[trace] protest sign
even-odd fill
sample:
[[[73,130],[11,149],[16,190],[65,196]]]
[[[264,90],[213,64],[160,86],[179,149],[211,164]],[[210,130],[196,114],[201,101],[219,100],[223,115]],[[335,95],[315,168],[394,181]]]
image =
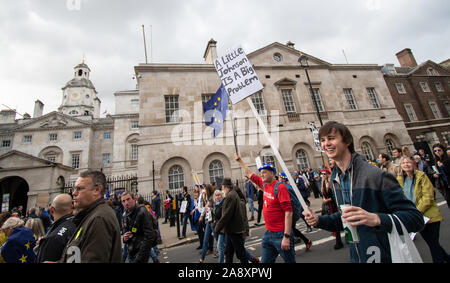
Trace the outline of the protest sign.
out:
[[[219,57],[214,61],[214,65],[232,103],[235,104],[249,96],[263,89],[263,86],[258,77],[253,67],[247,57],[242,47],[239,46],[227,52],[223,56]]]
[[[314,123],[312,122],[310,122],[308,123],[313,134],[314,140],[315,150],[321,152],[323,152],[323,150],[320,143],[319,136],[319,132]]]

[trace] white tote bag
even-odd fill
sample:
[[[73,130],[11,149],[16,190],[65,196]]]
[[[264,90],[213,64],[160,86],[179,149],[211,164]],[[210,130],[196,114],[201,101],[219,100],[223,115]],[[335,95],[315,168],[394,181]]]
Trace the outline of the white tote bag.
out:
[[[388,233],[392,262],[393,263],[423,263],[423,262],[419,253],[402,222],[400,220],[395,214],[393,214],[399,222],[402,228],[403,235],[401,237],[398,232],[394,221],[391,215],[389,215],[392,222],[392,229],[391,233]]]

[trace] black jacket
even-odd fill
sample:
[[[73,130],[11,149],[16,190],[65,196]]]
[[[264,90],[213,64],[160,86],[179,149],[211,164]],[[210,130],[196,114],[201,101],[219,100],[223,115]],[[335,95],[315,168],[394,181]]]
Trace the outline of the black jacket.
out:
[[[74,217],[71,213],[62,217],[55,222],[50,226],[49,230],[45,236],[40,240],[39,244],[36,248],[35,252],[37,255],[36,259],[37,263],[41,263],[45,261],[56,261],[60,259],[66,245],[74,233],[76,228],[75,224],[72,221]]]
[[[136,206],[130,213],[126,212],[123,220],[124,222],[124,227],[126,232],[132,232],[133,236],[126,242],[127,249],[129,257],[132,258],[136,257],[136,263],[143,263],[146,258],[147,258],[151,248],[157,243],[156,232],[153,227],[153,221],[152,217],[145,206]]]

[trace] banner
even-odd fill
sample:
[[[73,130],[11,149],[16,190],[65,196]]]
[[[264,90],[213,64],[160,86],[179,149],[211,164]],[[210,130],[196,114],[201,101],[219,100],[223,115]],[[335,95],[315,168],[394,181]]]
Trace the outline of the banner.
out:
[[[214,61],[214,65],[219,76],[228,94],[233,105],[264,88],[245,53],[242,47],[239,46],[234,48],[221,57],[219,57]]]
[[[312,122],[310,122],[308,123],[313,134],[314,140],[315,150],[321,152],[323,152],[323,149],[321,147],[319,137],[319,132],[314,123]]]

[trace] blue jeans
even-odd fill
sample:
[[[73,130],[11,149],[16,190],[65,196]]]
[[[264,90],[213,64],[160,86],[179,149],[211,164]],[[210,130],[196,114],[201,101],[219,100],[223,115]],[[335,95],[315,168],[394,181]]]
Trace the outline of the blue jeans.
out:
[[[274,232],[266,231],[262,239],[262,258],[261,263],[274,263],[278,255],[280,255],[286,263],[296,263],[295,257],[293,236],[291,232],[290,241],[290,249],[286,251],[281,249],[281,245],[284,235],[284,231]]]
[[[191,216],[189,212],[187,212],[183,214],[183,223],[182,236],[185,237],[186,237],[187,220],[189,219],[190,224],[192,224],[192,220]],[[191,229],[192,231],[192,226]]]
[[[149,256],[151,257],[153,262],[159,261],[158,260],[157,252],[158,254],[159,252],[159,250],[157,246],[155,246],[151,249],[150,250]]]
[[[208,249],[210,237],[212,236],[212,233],[213,229],[210,222],[207,222],[205,228],[205,233],[204,231],[202,250],[201,259],[204,260]]]
[[[215,236],[217,236],[216,241],[217,239],[217,247],[219,256],[218,259],[218,263],[222,263],[224,262],[225,254],[226,242],[226,238],[225,234],[222,234],[220,233]]]
[[[251,213],[251,217],[254,218],[254,211],[258,211],[257,210],[254,206],[254,204],[253,199],[249,198],[248,199],[249,209]]]

